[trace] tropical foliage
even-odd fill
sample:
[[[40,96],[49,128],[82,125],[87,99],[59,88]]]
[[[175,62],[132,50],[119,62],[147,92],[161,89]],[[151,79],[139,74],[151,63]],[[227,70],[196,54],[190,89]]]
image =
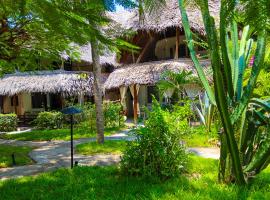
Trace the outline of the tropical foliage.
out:
[[[246,183],[248,179],[258,173],[268,165],[269,161],[269,153],[270,149],[267,140],[263,140],[262,136],[269,138],[267,129],[268,123],[263,123],[268,117],[264,114],[268,108],[269,104],[260,100],[260,107],[257,111],[261,117],[256,119],[249,117],[249,113],[252,94],[259,74],[264,64],[264,60],[266,44],[266,33],[265,26],[267,22],[267,1],[260,1],[256,7],[260,5],[261,14],[256,12],[256,16],[261,20],[260,24],[265,21],[265,25],[257,27],[254,22],[254,18],[249,19],[250,15],[246,15],[242,35],[239,42],[237,16],[245,11],[247,14],[250,10],[250,6],[254,5],[253,1],[240,2],[236,1],[221,1],[220,20],[219,37],[213,17],[210,14],[207,0],[196,1],[197,5],[201,10],[209,47],[209,51],[212,65],[214,82],[214,92],[210,87],[199,63],[195,53],[193,39],[185,6],[184,1],[179,0],[179,5],[186,37],[191,56],[199,76],[206,90],[211,102],[217,106],[222,122],[224,132],[221,136],[220,179],[224,181],[234,181],[240,184]],[[243,88],[243,75],[249,63],[251,57],[250,53],[253,43],[252,34],[256,34],[257,40],[255,56],[247,86]],[[255,126],[258,120],[265,130],[257,129],[259,131],[252,132],[247,126]],[[252,31],[251,27],[256,27],[256,32]],[[232,48],[228,48],[229,43],[233,44]],[[246,149],[248,145],[251,152]],[[238,9],[241,4],[242,10]],[[248,134],[252,134],[251,138]]]
[[[161,178],[161,179],[166,178],[177,176],[183,172],[187,163],[187,157],[185,148],[180,144],[181,138],[181,134],[177,132],[171,130],[165,118],[164,113],[156,100],[155,100],[153,105],[152,112],[149,113],[149,118],[145,122],[145,127],[139,127],[133,131],[136,137],[136,141],[131,141],[127,147],[121,160],[121,168],[123,172],[129,174],[133,175],[154,176]]]
[[[0,15],[0,70],[1,74],[14,71],[15,70],[31,70],[49,68],[53,68],[52,62],[60,62],[60,58],[59,53],[69,48],[70,41],[50,29],[47,23],[43,21],[34,6],[34,2],[29,0],[23,1],[25,0],[1,0]],[[56,64],[55,67],[59,67]]]
[[[158,87],[161,94],[162,95],[166,97],[168,94],[166,93],[171,93],[171,95],[176,93],[178,99],[184,99],[189,97],[187,91],[189,83],[190,84],[196,84],[199,88],[201,85],[197,77],[192,76],[192,71],[187,71],[183,70],[182,72],[177,73],[170,71],[166,71],[166,72],[162,74],[161,79],[158,83]],[[204,124],[206,128],[207,128],[209,132],[211,128],[211,123],[213,118],[214,110],[215,106],[210,102],[207,94],[206,92],[203,96],[200,92],[195,96],[197,97],[192,97],[192,101],[191,105],[193,109],[197,114],[197,115],[202,123]]]

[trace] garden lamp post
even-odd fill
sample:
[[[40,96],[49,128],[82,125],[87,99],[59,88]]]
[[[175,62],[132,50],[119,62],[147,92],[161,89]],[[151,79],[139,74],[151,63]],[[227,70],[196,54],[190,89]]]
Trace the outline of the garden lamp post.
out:
[[[83,111],[79,109],[74,107],[66,107],[68,108],[64,108],[61,112],[66,115],[69,115],[70,117],[71,133],[70,131],[71,135],[71,141],[70,139],[71,145],[71,168],[73,168],[73,128],[74,118],[74,114],[78,114],[82,112]]]

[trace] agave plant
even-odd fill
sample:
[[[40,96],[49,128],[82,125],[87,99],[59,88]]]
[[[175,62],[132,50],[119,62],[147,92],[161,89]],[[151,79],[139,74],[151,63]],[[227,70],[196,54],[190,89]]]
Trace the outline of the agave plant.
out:
[[[197,113],[199,117],[201,122],[203,123],[209,133],[211,130],[211,126],[213,118],[215,107],[209,100],[207,93],[205,91],[205,95],[204,93],[203,98],[199,95],[199,100],[200,108],[195,104],[194,103],[194,108]]]
[[[257,174],[269,164],[270,158],[270,144],[269,117],[267,113],[269,110],[269,104],[266,100],[252,99],[253,90],[260,72],[264,64],[267,34],[264,27],[260,26],[256,31],[256,43],[252,40],[251,30],[248,24],[242,29],[241,38],[239,35],[238,25],[234,14],[238,13],[237,4],[242,1],[231,0],[229,1],[221,0],[220,19],[219,31],[216,27],[214,19],[209,12],[208,0],[197,0],[196,2],[201,11],[206,34],[213,73],[214,85],[214,90],[212,90],[200,64],[195,52],[193,39],[185,6],[184,0],[178,0],[185,34],[191,57],[200,79],[212,104],[216,105],[219,112],[223,128],[220,135],[221,143],[220,169],[219,174],[220,180],[245,184],[253,176]],[[247,85],[243,87],[243,75],[250,64],[252,65],[251,73]],[[254,62],[250,63],[251,53],[252,46],[256,47],[254,58]],[[242,5],[242,9],[249,5],[246,1],[246,4]],[[260,5],[266,9],[264,4]]]

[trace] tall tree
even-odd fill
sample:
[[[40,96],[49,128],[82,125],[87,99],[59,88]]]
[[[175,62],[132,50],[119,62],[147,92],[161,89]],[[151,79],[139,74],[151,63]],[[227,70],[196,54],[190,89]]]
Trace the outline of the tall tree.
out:
[[[134,2],[127,0],[128,1],[115,0],[79,0],[81,1],[73,0],[74,1],[66,0],[44,0],[46,1],[33,0],[37,6],[35,8],[46,22],[50,25],[50,28],[72,41],[80,45],[84,45],[91,42],[91,52],[88,53],[92,55],[93,64],[94,84],[94,95],[96,111],[96,116],[97,138],[98,143],[104,143],[104,118],[102,108],[102,93],[101,76],[100,55],[105,49],[116,50],[119,46],[128,44],[118,39],[115,38],[115,32],[120,31],[111,29],[109,25],[111,21],[106,14],[106,10],[115,10],[116,5],[122,5],[125,7],[130,7],[134,6]]]
[[[68,48],[69,41],[60,35],[55,33],[56,32],[49,31],[48,26],[44,21],[40,19],[32,5],[32,1],[28,0],[0,0],[0,63],[1,73],[11,72],[15,70],[28,70],[39,69],[52,66],[52,62],[60,60],[59,53]],[[41,62],[45,60],[47,62]]]

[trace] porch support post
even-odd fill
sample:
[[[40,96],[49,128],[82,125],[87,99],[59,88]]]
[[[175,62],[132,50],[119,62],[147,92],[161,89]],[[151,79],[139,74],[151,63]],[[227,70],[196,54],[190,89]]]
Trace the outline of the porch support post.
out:
[[[179,30],[176,26],[176,42],[175,53],[175,57],[173,58],[178,59],[179,58],[178,54],[179,56],[179,49],[180,35]]]
[[[78,101],[81,107],[84,103],[84,96],[83,92],[80,92],[79,96],[78,94]]]
[[[134,117],[134,123],[137,124],[138,116],[138,105],[137,107],[138,103],[138,95],[137,91],[136,84],[133,85],[134,93],[134,101],[133,105]]]
[[[48,93],[46,94],[47,108],[49,110],[51,110],[51,105],[50,98],[50,94]]]

